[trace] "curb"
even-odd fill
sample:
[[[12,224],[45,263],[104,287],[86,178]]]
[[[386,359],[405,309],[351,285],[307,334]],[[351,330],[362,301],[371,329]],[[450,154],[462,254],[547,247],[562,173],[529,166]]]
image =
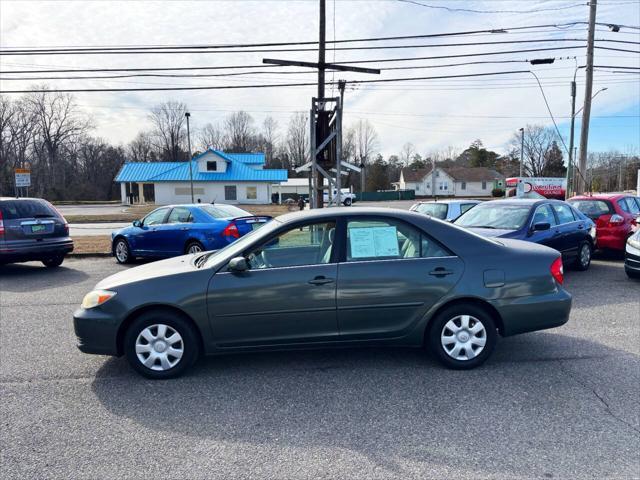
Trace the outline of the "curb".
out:
[[[102,258],[111,257],[112,255],[111,253],[103,252],[97,252],[93,253],[70,253],[66,255],[66,258],[74,258],[78,259],[91,258]]]

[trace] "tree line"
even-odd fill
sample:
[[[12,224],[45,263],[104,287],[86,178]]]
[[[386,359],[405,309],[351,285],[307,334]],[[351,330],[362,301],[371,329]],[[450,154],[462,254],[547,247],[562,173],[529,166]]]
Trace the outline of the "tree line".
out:
[[[118,171],[125,162],[186,161],[189,157],[186,121],[187,104],[175,101],[168,101],[151,108],[148,114],[148,128],[139,132],[130,143],[115,145],[96,135],[93,119],[78,107],[72,95],[50,92],[42,88],[18,98],[0,97],[0,195],[14,195],[14,168],[25,167],[31,168],[32,185],[28,194],[54,200],[106,200],[119,198],[119,190],[113,180]],[[421,169],[436,164],[443,166],[487,167],[496,170],[506,177],[519,175],[521,139],[519,132],[514,133],[508,153],[503,155],[486,148],[479,139],[460,152],[452,147],[420,154],[412,143],[406,142],[398,153],[384,158],[380,152],[380,138],[369,120],[359,120],[346,127],[343,133],[343,156],[346,161],[364,167],[367,191],[392,189],[392,182],[397,182],[402,168]],[[248,112],[238,111],[230,114],[218,123],[209,122],[190,131],[193,156],[211,147],[228,152],[264,152],[267,168],[287,168],[290,177],[307,176],[304,172],[297,174],[294,169],[310,160],[309,121],[307,113],[295,112],[283,125],[269,115],[259,124]],[[524,140],[524,172],[526,176],[565,176],[563,142],[552,129],[537,125],[526,125]],[[609,190],[634,187],[640,162],[637,155],[620,155],[617,151],[590,154],[588,171],[584,173],[594,190]],[[362,175],[350,171],[341,184],[356,191],[361,190]]]

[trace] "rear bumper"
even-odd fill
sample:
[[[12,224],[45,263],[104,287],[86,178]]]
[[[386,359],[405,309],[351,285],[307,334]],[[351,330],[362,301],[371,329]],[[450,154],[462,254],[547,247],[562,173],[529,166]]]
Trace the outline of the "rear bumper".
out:
[[[509,336],[534,331],[557,327],[565,324],[569,319],[572,301],[571,295],[561,287],[556,292],[543,296],[523,297],[499,300],[492,302],[502,317],[503,325],[502,336]]]
[[[88,310],[80,308],[74,314],[73,319],[74,329],[77,339],[77,348],[84,353],[92,354],[111,355],[118,355],[117,342],[117,336],[119,321],[111,315],[95,309]]]
[[[65,255],[73,251],[74,247],[73,240],[68,237],[63,239],[45,240],[37,242],[31,242],[27,244],[21,242],[17,243],[8,242],[0,243],[0,263],[21,262],[42,260],[61,255]]]
[[[624,250],[625,248],[627,239],[631,231],[624,228],[620,228],[606,233],[601,232],[597,232],[597,248],[601,249]]]

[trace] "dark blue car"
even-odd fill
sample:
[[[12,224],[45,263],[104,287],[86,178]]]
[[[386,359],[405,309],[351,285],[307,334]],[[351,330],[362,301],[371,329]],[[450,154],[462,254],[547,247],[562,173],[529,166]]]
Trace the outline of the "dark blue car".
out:
[[[148,257],[163,258],[209,250],[219,249],[263,225],[272,218],[268,216],[255,216],[235,206],[222,204],[191,204],[159,207],[140,220],[134,221],[132,225],[112,233],[112,253],[119,263],[129,263],[137,257]]]
[[[516,239],[538,243],[556,249],[561,253],[565,264],[572,265],[581,270],[588,270],[592,253],[595,247],[595,223],[568,203],[559,200],[539,199],[512,199],[490,201],[478,205],[461,216],[454,223],[459,226],[467,228],[483,236]]]

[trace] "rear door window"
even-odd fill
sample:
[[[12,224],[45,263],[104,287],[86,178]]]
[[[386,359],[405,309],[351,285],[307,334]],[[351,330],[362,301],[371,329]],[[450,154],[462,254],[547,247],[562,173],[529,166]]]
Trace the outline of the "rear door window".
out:
[[[556,213],[558,217],[559,224],[564,224],[574,222],[575,220],[572,209],[568,205],[562,204],[553,204],[553,208]]]
[[[4,220],[11,220],[29,218],[45,218],[58,217],[58,215],[54,208],[44,201],[36,200],[10,200],[0,202],[0,209]]]
[[[616,202],[620,209],[627,213],[631,213],[631,212],[628,205],[627,204],[626,199],[622,198],[624,199],[620,199]]]
[[[636,215],[640,214],[640,208],[633,197],[628,197],[623,200],[625,200],[628,207],[629,213]]]
[[[190,210],[184,207],[175,207],[171,212],[168,218],[167,223],[171,224],[180,223],[189,223],[193,222],[193,219]]]

